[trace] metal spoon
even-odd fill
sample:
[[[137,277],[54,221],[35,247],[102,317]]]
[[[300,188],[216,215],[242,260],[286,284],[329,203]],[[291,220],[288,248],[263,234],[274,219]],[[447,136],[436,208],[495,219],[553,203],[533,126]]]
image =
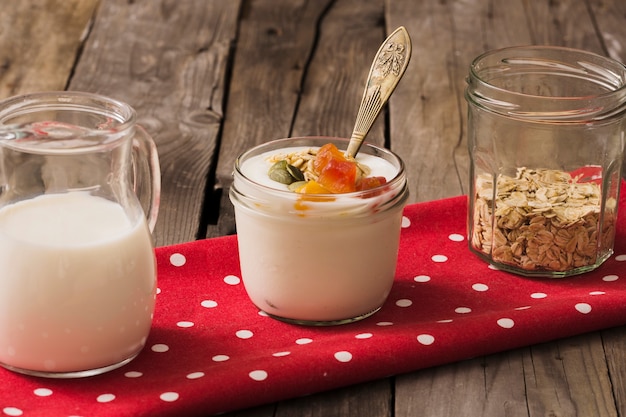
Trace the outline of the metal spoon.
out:
[[[380,112],[402,77],[409,62],[411,54],[411,41],[408,33],[402,25],[394,31],[382,44],[375,57],[370,70],[352,134],[345,154],[349,157],[355,157],[358,152],[363,141]]]

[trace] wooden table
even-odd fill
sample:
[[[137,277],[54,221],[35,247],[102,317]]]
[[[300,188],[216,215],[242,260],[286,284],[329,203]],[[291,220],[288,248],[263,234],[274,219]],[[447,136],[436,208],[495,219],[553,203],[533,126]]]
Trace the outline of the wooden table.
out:
[[[141,122],[157,141],[161,159],[163,186],[160,216],[154,235],[158,246],[235,233],[233,210],[227,196],[234,157],[249,146],[277,138],[302,135],[349,135],[372,57],[387,33],[403,24],[413,38],[413,57],[406,74],[367,140],[390,147],[406,161],[412,203],[466,194],[468,177],[464,90],[469,62],[485,50],[520,44],[550,44],[580,48],[626,61],[626,3],[622,0],[311,0],[3,0],[0,15],[0,98],[33,91],[70,89],[101,93],[130,103],[138,112]],[[227,416],[408,416],[626,416],[626,327],[601,331],[452,364],[233,413]]]

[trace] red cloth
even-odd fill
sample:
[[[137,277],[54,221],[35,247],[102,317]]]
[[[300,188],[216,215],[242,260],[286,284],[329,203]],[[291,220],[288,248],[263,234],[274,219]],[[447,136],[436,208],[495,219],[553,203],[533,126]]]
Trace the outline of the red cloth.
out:
[[[180,416],[207,415],[313,393],[342,386],[626,323],[626,215],[622,215],[618,223],[615,255],[593,273],[565,279],[529,279],[495,270],[469,252],[466,237],[466,196],[407,206],[403,226],[396,283],[383,309],[365,321],[331,328],[310,328],[286,324],[259,314],[247,297],[240,279],[235,235],[156,249],[160,285],[153,328],[145,350],[130,364],[104,375],[78,380],[55,380],[27,377],[0,369],[0,415],[16,416]]]

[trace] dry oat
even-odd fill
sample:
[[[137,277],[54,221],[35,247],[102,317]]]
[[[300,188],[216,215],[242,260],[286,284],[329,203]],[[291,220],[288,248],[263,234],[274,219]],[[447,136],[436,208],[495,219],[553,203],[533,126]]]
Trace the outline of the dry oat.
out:
[[[611,249],[615,229],[614,209],[616,202],[611,199],[600,229],[601,193],[600,186],[592,182],[580,183],[565,171],[519,168],[516,177],[501,175],[497,178],[496,190],[494,194],[493,177],[484,174],[477,177],[474,203],[471,243],[474,248],[490,256],[494,261],[528,270],[564,271],[595,264],[599,253],[605,253]]]

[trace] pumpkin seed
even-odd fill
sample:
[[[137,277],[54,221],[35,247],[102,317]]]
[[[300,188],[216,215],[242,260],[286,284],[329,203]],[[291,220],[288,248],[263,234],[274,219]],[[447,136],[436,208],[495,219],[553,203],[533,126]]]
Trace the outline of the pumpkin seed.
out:
[[[304,181],[304,175],[300,169],[290,164],[286,164],[286,169],[289,173],[294,179],[296,181]]]
[[[304,181],[304,175],[301,170],[294,166],[289,164],[286,160],[280,160],[273,164],[269,169],[268,174],[269,178],[275,181],[288,185],[293,183],[297,181]]]
[[[303,186],[308,182],[306,181],[297,181],[288,185],[288,188],[290,191],[297,192],[297,190]]]
[[[286,170],[287,162],[286,160],[280,160],[276,162],[269,168],[269,173],[270,173],[275,170]]]
[[[294,182],[294,180],[292,176],[285,170],[280,169],[276,169],[269,172],[269,178],[280,183],[288,185]]]

